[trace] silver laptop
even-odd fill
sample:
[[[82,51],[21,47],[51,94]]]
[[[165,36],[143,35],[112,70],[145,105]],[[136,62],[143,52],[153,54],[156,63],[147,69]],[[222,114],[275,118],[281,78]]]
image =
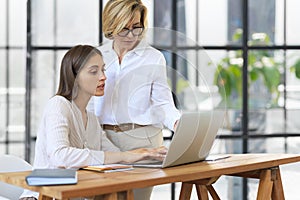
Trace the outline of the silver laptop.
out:
[[[168,149],[168,152],[163,162],[161,163],[134,163],[133,166],[138,167],[145,167],[164,168],[179,165],[205,160],[209,154],[219,129],[222,125],[224,120],[224,111],[216,110],[209,110],[211,111],[189,112],[183,113]]]

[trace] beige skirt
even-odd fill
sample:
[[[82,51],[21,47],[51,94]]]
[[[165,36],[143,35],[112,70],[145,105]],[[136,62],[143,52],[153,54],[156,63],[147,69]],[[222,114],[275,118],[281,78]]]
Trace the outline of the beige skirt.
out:
[[[151,126],[147,126],[139,128],[128,131],[120,132],[116,132],[112,130],[105,130],[106,133],[108,138],[110,139],[112,143],[118,147],[122,151],[126,151],[138,148],[152,148],[159,147],[163,145],[163,136],[162,129]],[[150,200],[151,195],[153,188],[154,187],[149,187],[145,188],[135,189],[133,191],[135,200]],[[118,197],[119,200],[123,198]]]
[[[163,138],[162,129],[151,126],[146,126],[144,127],[143,127],[123,132],[116,132],[112,130],[105,130],[106,133],[108,138],[115,145],[122,151],[126,151],[138,148],[149,148],[158,147],[162,145],[163,143]]]

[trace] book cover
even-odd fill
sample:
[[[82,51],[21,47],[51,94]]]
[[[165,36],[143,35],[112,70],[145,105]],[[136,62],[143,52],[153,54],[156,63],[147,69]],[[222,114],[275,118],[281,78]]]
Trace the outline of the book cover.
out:
[[[75,184],[77,183],[77,171],[74,169],[34,169],[25,179],[28,185],[33,186],[52,185]]]
[[[94,171],[101,172],[112,172],[123,171],[132,170],[133,168],[134,167],[130,165],[116,164],[109,164],[105,165],[95,165],[87,166],[81,169]]]

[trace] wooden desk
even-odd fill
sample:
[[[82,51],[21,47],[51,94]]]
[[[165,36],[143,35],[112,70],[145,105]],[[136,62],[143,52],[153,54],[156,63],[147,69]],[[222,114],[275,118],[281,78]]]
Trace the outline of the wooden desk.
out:
[[[90,196],[102,194],[105,199],[113,200],[117,198],[118,193],[125,193],[128,199],[133,199],[132,189],[177,182],[182,182],[180,198],[185,200],[190,198],[191,189],[194,184],[197,189],[199,199],[208,199],[207,190],[211,194],[214,199],[220,199],[211,185],[221,176],[226,175],[255,178],[260,179],[257,199],[262,200],[271,199],[280,200],[284,199],[284,196],[279,167],[281,165],[300,161],[300,155],[290,154],[233,154],[228,158],[212,162],[201,162],[180,166],[163,169],[151,169],[139,168],[129,171],[109,173],[101,173],[79,170],[78,177],[78,184],[74,185],[54,186],[32,187],[28,186],[25,181],[25,177],[29,172],[0,173],[0,181],[19,186],[35,191],[40,192],[40,199],[51,199],[50,197],[57,199],[68,199],[73,197]]]

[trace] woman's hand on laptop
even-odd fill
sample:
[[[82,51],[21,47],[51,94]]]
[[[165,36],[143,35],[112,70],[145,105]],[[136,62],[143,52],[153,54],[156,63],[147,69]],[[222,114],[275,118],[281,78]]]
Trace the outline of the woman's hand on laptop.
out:
[[[168,150],[165,146],[161,146],[157,148],[153,148],[151,149],[158,153],[164,155],[166,155],[168,151]]]
[[[143,160],[152,160],[163,161],[165,157],[168,150],[166,147],[162,146],[161,147],[155,148],[141,148],[128,151],[124,152],[122,152],[126,154],[124,157],[124,162],[128,163],[132,163]]]
[[[132,163],[144,160],[152,160],[163,161],[166,156],[166,154],[168,150],[166,147],[162,146],[161,147],[155,148],[141,148],[128,151],[120,152],[105,152],[105,159],[104,164],[119,163]]]

